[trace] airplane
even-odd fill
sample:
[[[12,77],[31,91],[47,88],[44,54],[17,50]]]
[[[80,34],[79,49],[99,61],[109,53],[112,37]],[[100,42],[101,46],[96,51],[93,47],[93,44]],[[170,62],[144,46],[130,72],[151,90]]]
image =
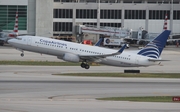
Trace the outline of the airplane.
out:
[[[1,31],[0,34],[0,40],[2,47],[4,44],[5,43],[6,43],[8,39],[14,38],[18,36],[18,12],[16,12],[15,23],[13,32]]]
[[[91,68],[90,67],[89,62],[97,62],[101,64],[113,66],[124,67],[145,67],[153,65],[159,65],[161,61],[165,61],[160,58],[160,56],[166,43],[171,31],[167,30],[165,30],[158,36],[137,53],[131,52],[123,52],[124,48],[125,49],[126,45],[123,46],[119,51],[112,49],[105,48],[97,46],[92,46],[76,43],[60,40],[53,39],[45,37],[33,36],[19,36],[15,38],[9,39],[8,42],[11,45],[22,52],[20,56],[24,56],[24,51],[29,51],[38,53],[51,55],[55,56],[59,59],[61,59],[65,61],[78,63],[81,62],[81,67],[87,69]]]

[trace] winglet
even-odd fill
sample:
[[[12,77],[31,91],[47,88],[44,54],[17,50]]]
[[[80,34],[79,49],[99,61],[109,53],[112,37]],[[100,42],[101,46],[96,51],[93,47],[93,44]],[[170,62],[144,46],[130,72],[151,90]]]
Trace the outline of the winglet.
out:
[[[103,38],[98,39],[100,40],[93,46],[100,46],[101,42],[102,42]]]
[[[118,55],[122,53],[126,47],[126,43],[124,46],[119,49],[121,50],[118,50],[118,52],[111,54],[114,55]]]
[[[121,53],[123,52],[127,45],[126,44],[122,47],[121,48],[118,52]]]

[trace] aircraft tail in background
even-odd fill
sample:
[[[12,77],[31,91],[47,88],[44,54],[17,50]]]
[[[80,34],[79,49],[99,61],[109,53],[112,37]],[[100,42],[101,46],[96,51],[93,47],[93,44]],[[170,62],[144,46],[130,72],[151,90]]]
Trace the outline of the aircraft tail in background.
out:
[[[10,34],[7,36],[12,37],[17,37],[18,35],[18,12],[16,12],[15,22],[14,27],[14,29],[12,33],[8,33]]]
[[[167,22],[168,18],[166,13],[165,18],[163,27],[163,31],[166,30],[167,30]]]
[[[14,34],[15,32],[18,36],[18,12],[16,12],[15,22],[14,29]]]

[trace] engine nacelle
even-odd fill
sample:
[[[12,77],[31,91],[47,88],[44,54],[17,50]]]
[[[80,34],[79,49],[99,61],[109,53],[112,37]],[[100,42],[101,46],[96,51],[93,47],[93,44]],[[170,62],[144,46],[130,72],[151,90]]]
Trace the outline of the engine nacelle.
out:
[[[74,62],[79,62],[80,60],[79,56],[74,54],[69,53],[65,53],[63,57],[64,62],[65,61]]]

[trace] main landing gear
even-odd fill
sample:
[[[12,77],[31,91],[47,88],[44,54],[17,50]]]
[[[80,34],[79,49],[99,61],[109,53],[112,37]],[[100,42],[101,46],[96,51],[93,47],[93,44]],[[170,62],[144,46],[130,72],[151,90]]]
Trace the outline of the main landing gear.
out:
[[[82,68],[89,69],[91,67],[86,63],[82,62],[81,65]]]

